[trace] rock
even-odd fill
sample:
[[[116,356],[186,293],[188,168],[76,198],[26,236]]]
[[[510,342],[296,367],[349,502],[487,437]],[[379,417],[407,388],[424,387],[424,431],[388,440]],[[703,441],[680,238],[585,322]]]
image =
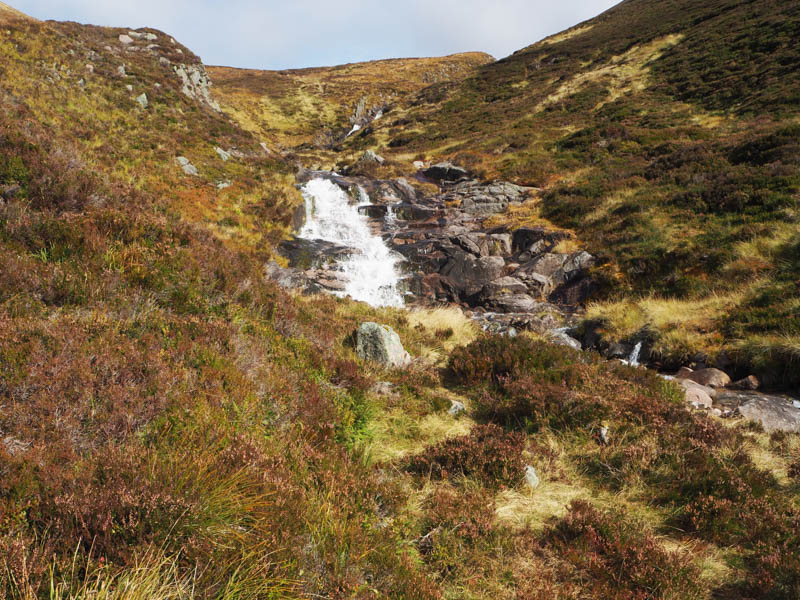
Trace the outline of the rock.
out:
[[[195,176],[199,176],[199,171],[195,166],[191,164],[189,160],[185,157],[180,156],[176,158],[176,160],[182,168],[186,175]]]
[[[528,487],[532,489],[538,488],[540,484],[540,480],[534,467],[529,465],[525,469],[525,482]]]
[[[708,368],[687,372],[682,369],[676,377],[678,379],[686,379],[700,384],[704,386],[715,388],[721,388],[727,386],[731,381],[730,377],[721,370],[713,368]]]
[[[140,105],[142,109],[146,109],[148,107],[149,103],[146,93],[142,93],[141,95],[136,98],[136,102]]]
[[[513,276],[518,278],[526,284],[531,295],[542,300],[546,298],[553,292],[554,288],[553,282],[549,277],[533,272],[527,271],[521,268],[513,272]]]
[[[221,181],[216,184],[216,187],[218,191],[222,191],[232,186],[232,182],[228,181]]]
[[[228,152],[219,147],[215,147],[215,151],[224,162],[226,162],[230,160],[232,155]]]
[[[564,254],[545,253],[523,265],[520,270],[530,273],[536,273],[551,278],[559,271],[568,259],[570,255]]]
[[[385,163],[385,159],[371,150],[368,150],[360,157],[358,162],[363,163],[373,163],[381,165]]]
[[[564,285],[559,286],[548,296],[548,300],[553,303],[566,306],[575,306],[583,304],[593,296],[599,287],[593,279],[585,277]]]
[[[767,433],[771,433],[777,431],[789,433],[800,433],[800,410],[787,400],[776,396],[758,396],[739,406],[738,411],[740,415],[750,420],[760,423]]]
[[[219,105],[212,97],[210,91],[212,83],[203,65],[202,64],[192,65],[179,64],[173,66],[173,70],[181,80],[182,84],[182,92],[188,97],[198,101],[208,106],[217,112],[221,112]]]
[[[505,262],[502,257],[477,257],[461,251],[451,258],[439,273],[448,277],[469,297],[481,291],[486,284],[503,276]]]
[[[86,68],[87,73],[92,74],[94,73],[95,69],[94,65],[92,64],[86,64],[85,68]]]
[[[750,376],[735,382],[727,386],[728,388],[733,390],[752,391],[758,390],[760,386],[760,382],[758,378],[754,375],[750,375]]]
[[[390,327],[372,322],[361,323],[357,333],[357,348],[358,356],[363,360],[376,363],[388,368],[401,367],[407,366],[411,360],[410,356],[404,349],[397,333]]]
[[[513,277],[505,276],[491,282],[484,286],[481,292],[481,301],[490,302],[496,297],[501,296],[515,294],[527,294],[527,286],[521,281]]]
[[[414,161],[413,163],[413,167],[418,170],[420,170],[424,168],[425,167],[425,163],[421,161]]]
[[[611,441],[610,436],[610,429],[606,424],[602,424],[598,432],[598,440],[601,444],[605,445],[609,445]]]
[[[562,264],[551,277],[557,286],[568,283],[576,279],[596,263],[594,257],[587,252],[582,251],[570,255]]]
[[[133,43],[133,38],[128,35],[122,33],[119,37],[119,41],[124,45],[129,45]]]
[[[453,182],[461,181],[470,177],[469,173],[466,169],[456,166],[449,162],[443,162],[432,166],[422,172],[427,177],[438,181]]]
[[[554,247],[561,241],[570,237],[566,232],[550,231],[544,228],[519,228],[512,233],[512,251],[519,254],[528,253],[522,260],[529,260],[539,254],[550,251]]]
[[[509,313],[521,313],[534,312],[540,304],[527,294],[509,294],[495,297],[489,302],[489,307],[500,312]]]
[[[117,74],[122,77],[127,77],[127,74],[125,65],[121,65],[117,67]]]
[[[145,35],[135,31],[129,31],[127,35],[135,39],[142,39]]]
[[[325,269],[352,256],[354,252],[352,248],[323,240],[312,240],[301,238],[292,238],[281,242],[278,246],[280,253],[288,259],[290,267],[308,270],[313,269]]]
[[[275,282],[283,288],[290,290],[310,291],[309,292],[317,291],[317,288],[311,287],[309,280],[303,273],[296,269],[288,268],[283,268],[274,261],[271,261],[265,265],[264,270],[265,277]]]
[[[488,246],[489,254],[493,256],[507,256],[511,254],[512,251],[511,234],[492,234],[488,236]]]
[[[144,36],[145,40],[152,42],[158,40],[158,36],[154,34],[150,33],[145,33]]]
[[[678,382],[684,390],[686,402],[694,408],[702,408],[711,409],[713,405],[713,398],[716,393],[712,388],[709,388],[687,379],[680,379]]]
[[[452,405],[448,412],[451,416],[456,417],[460,415],[466,411],[465,405],[461,402],[457,401],[452,401]]]
[[[557,345],[567,346],[579,351],[583,350],[580,342],[562,331],[549,331],[547,336],[551,342]]]

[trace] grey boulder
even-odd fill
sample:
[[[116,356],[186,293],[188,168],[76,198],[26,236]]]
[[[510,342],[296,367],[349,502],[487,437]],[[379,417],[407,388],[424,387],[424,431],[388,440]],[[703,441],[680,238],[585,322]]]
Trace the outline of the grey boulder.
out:
[[[398,334],[391,327],[371,322],[365,322],[360,325],[357,334],[357,353],[362,360],[375,363],[387,368],[406,367],[411,361],[411,357],[404,349]]]

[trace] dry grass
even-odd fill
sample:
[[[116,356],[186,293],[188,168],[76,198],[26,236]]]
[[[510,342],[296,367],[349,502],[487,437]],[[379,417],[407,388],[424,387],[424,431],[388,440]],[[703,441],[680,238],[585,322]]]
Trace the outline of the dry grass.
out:
[[[585,25],[570,29],[564,32],[547,38],[538,43],[542,45],[553,45],[568,40],[591,30],[594,25]]]
[[[380,415],[371,425],[372,441],[369,451],[370,458],[376,462],[385,462],[420,452],[427,446],[449,438],[466,435],[476,423],[465,415],[455,418],[447,413],[434,413],[421,418],[409,415],[407,411],[401,408]],[[464,402],[459,396],[458,400]]]
[[[477,325],[470,319],[457,307],[444,307],[429,309],[419,309],[411,311],[408,315],[408,320],[412,327],[421,328],[433,334],[441,341],[434,346],[428,346],[424,348],[422,357],[430,362],[437,363],[445,360],[451,351],[456,347],[466,345],[475,339],[480,331]]]
[[[36,20],[22,12],[0,1],[0,22],[6,21],[10,19],[24,19],[28,20],[37,21]]]
[[[658,297],[654,296],[638,300],[626,300],[611,302],[600,302],[589,304],[585,317],[590,320],[599,320],[605,323],[604,329],[612,338],[619,339],[631,336],[645,327],[649,327],[662,333],[656,347],[656,351],[673,352],[677,349],[684,349],[688,352],[694,349],[718,350],[721,340],[718,335],[713,334],[715,322],[741,303],[746,296],[748,288],[743,288],[727,293],[713,294],[697,300],[684,300]]]
[[[608,98],[595,108],[600,108],[605,104],[613,101],[628,93],[641,91],[647,88],[649,84],[649,69],[648,64],[660,57],[664,50],[680,42],[684,36],[677,34],[672,34],[632,48],[623,54],[611,58],[608,63],[599,68],[589,71],[583,71],[563,84],[540,104],[540,109],[544,109],[547,105],[556,103],[576,93],[591,83],[602,82],[609,91]]]

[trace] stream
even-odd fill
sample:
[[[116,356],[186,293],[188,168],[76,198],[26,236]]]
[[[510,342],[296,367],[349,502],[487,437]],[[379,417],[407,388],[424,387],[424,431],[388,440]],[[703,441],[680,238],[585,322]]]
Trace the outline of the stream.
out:
[[[337,263],[336,267],[341,273],[345,286],[343,291],[333,292],[342,297],[348,296],[376,307],[401,307],[405,304],[400,288],[402,257],[391,250],[380,236],[373,233],[367,216],[359,212],[359,207],[371,205],[368,195],[359,189],[359,200],[355,201],[340,187],[328,179],[314,178],[301,188],[305,201],[306,223],[298,233],[299,238],[309,240],[320,240],[350,248],[352,253]]]

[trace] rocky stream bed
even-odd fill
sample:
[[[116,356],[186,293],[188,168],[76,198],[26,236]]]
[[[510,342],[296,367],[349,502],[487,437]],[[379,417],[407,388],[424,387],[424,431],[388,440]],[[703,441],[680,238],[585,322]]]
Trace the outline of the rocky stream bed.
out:
[[[486,227],[486,220],[511,206],[522,203],[536,190],[504,182],[482,182],[471,178],[467,171],[446,162],[421,169],[415,176],[421,181],[438,184],[439,193],[423,195],[405,179],[380,180],[320,171],[300,170],[298,180],[307,202],[297,216],[297,237],[282,243],[280,249],[289,262],[288,269],[271,262],[266,268],[267,275],[283,286],[307,293],[327,292],[364,301],[377,306],[417,306],[458,305],[486,331],[510,336],[530,330],[550,337],[554,342],[582,350],[597,350],[608,358],[658,369],[660,365],[651,352],[651,337],[647,331],[626,342],[604,340],[590,324],[577,328],[582,305],[597,288],[590,271],[597,261],[588,251],[559,252],[556,247],[571,236],[564,232],[542,228]],[[723,371],[725,364],[705,364],[702,358],[694,363],[695,370],[683,369],[674,377],[686,392],[686,401],[699,410],[709,410],[722,417],[742,416],[760,422],[766,431],[800,431],[800,402],[786,396],[757,392],[758,382],[753,376],[734,383]]]

